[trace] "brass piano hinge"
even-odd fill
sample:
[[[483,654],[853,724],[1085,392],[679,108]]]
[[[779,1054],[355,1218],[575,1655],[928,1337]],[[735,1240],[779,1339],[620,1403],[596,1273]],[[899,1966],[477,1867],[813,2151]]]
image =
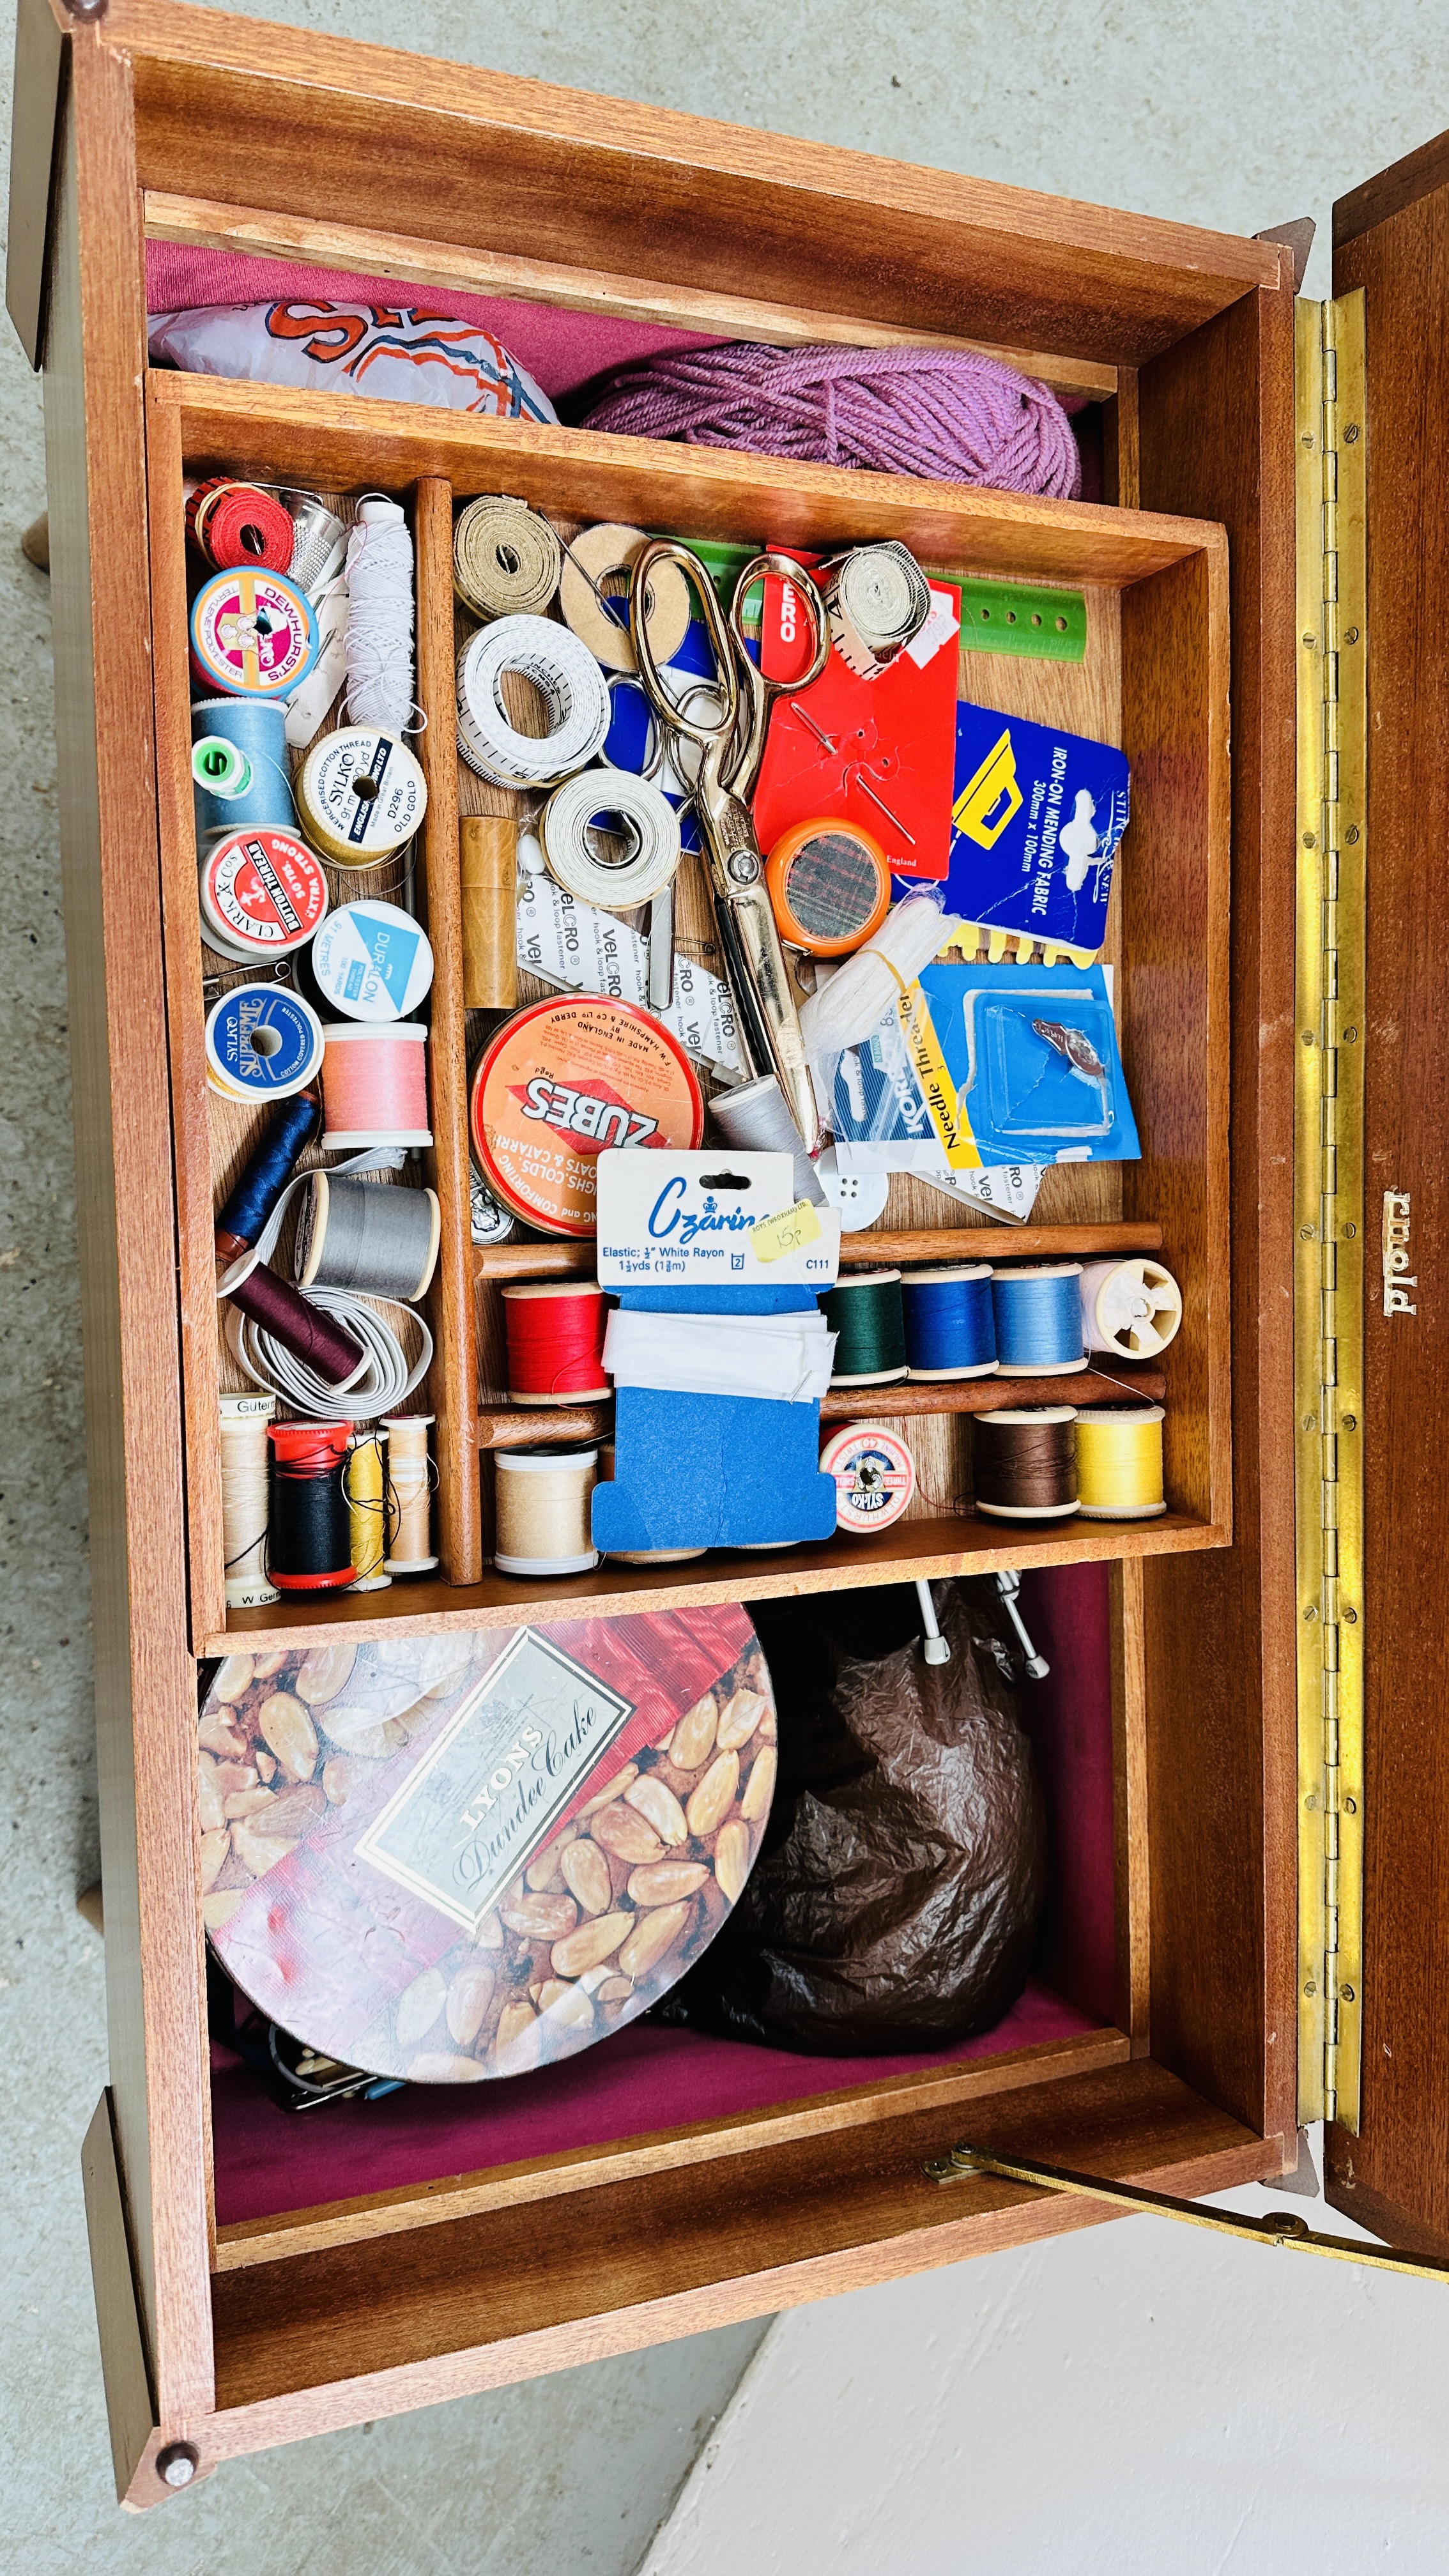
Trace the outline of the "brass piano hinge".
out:
[[[1016,2157],[999,2156],[991,2150],[963,2143],[924,2164],[924,2173],[938,2185],[988,2176],[1024,2183],[1044,2191],[1099,2200],[1125,2211],[1165,2216],[1246,2241],[1312,2253],[1374,2269],[1441,2281],[1449,2280],[1449,2258],[1437,2258],[1313,2231],[1298,2214],[1274,2211],[1257,2218]]]
[[[1297,493],[1298,719],[1295,1180],[1295,1402],[1299,1753],[1299,2118],[1358,2128],[1362,2021],[1363,1675],[1363,1121],[1367,703],[1364,296],[1360,292],[1323,304],[1297,304]]]

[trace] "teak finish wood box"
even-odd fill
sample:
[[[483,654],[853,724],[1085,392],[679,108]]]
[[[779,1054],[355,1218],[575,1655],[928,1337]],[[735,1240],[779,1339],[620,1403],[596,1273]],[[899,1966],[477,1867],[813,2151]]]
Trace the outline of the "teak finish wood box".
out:
[[[1011,2244],[1103,2215],[1103,2205],[980,2174],[942,2191],[923,2169],[957,2142],[1187,2198],[1294,2167],[1298,2120],[1329,2112],[1329,2196],[1427,2256],[1449,2252],[1442,1828],[1447,1820],[1438,1438],[1448,1338],[1435,1270],[1449,1091],[1431,845],[1449,786],[1432,607],[1449,574],[1442,394],[1449,292],[1449,144],[1431,146],[1339,206],[1335,305],[1297,308],[1290,244],[1240,240],[150,0],[21,1],[8,305],[45,386],[87,1376],[112,2078],[84,2157],[118,2485],[139,2506],[226,2457]],[[499,1280],[570,1267],[567,1254],[471,1249],[456,815],[482,798],[452,748],[452,503],[501,488],[557,516],[807,544],[899,535],[932,567],[1084,588],[1092,642],[1081,668],[974,659],[973,693],[1122,743],[1135,796],[1112,953],[1142,1162],[1053,1175],[1017,1254],[1160,1249],[1184,1287],[1185,1329],[1166,1357],[1169,1513],[1147,1524],[1076,1523],[1024,1538],[969,1514],[965,1481],[881,1540],[524,1585],[488,1566],[489,1451],[511,1437],[496,1378]],[[681,2065],[676,2114],[633,2133],[558,2137],[500,2164],[486,2146],[359,2188],[338,2140],[334,2181],[238,2218],[217,2199],[236,2116],[210,2080],[193,1766],[199,1663],[218,1653],[750,1597],[1013,1566],[1043,1573],[1042,1614],[1102,1628],[1103,1832],[1079,1860],[1107,1921],[1107,2002],[1079,2010],[1068,1956],[1051,2032],[820,2089],[759,2050],[727,2099]],[[208,1101],[188,748],[182,476],[217,469],[405,500],[414,526],[429,811],[418,888],[438,960],[428,1058],[444,1248],[432,1309],[441,1563],[437,1579],[228,1615],[221,1586],[213,1192],[251,1132]],[[741,338],[987,347],[1099,407],[1106,501],[1068,504],[147,369],[148,239]],[[980,1246],[903,1187],[850,1258]],[[934,1401],[911,1430],[947,1476],[964,1426]]]

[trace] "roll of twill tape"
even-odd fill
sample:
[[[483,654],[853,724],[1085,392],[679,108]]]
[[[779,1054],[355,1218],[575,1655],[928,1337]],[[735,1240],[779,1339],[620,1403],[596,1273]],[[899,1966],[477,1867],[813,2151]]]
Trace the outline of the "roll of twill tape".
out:
[[[213,573],[199,588],[190,617],[191,664],[201,684],[230,694],[275,699],[287,698],[306,679],[319,650],[318,624],[306,596],[283,575],[247,566]]]
[[[515,1016],[494,1037],[479,1062],[470,1094],[473,1151],[487,1187],[517,1215],[547,1233],[579,1240],[596,1232],[596,1156],[606,1148],[656,1145],[695,1150],[703,1132],[703,1095],[689,1059],[670,1033],[638,1007],[605,997],[568,996],[539,1002]]]
[[[363,899],[333,911],[312,950],[311,969],[318,988],[328,1003],[356,1021],[382,1022],[403,1019],[423,1000],[433,981],[434,961],[430,943],[416,921],[398,907],[382,901]]]
[[[632,673],[637,667],[629,630],[628,577],[635,560],[649,540],[641,529],[623,525],[601,524],[584,529],[570,544],[562,569],[559,601],[568,626],[607,669]],[[683,572],[673,563],[657,567],[649,583],[650,597],[646,605],[647,630],[657,666],[670,663],[683,642],[690,622],[690,589]]]
[[[324,1051],[323,1027],[317,1015],[298,994],[272,983],[250,983],[233,987],[213,1005],[206,1022],[205,1038],[209,1083],[226,1098],[261,1101],[281,1099],[304,1089],[320,1069]]]
[[[250,564],[285,574],[291,573],[294,548],[294,520],[278,496],[256,485],[217,476],[199,484],[185,507],[188,533],[202,554],[215,568],[233,568]]]
[[[212,841],[199,860],[199,887],[204,939],[224,955],[247,961],[264,961],[297,950],[313,937],[327,912],[328,890],[321,860],[292,833],[261,827],[232,832]]]
[[[504,786],[552,786],[596,757],[609,727],[610,704],[604,676],[594,655],[566,628],[538,616],[506,616],[467,640],[459,656],[457,685],[459,749],[478,775]],[[542,739],[519,731],[505,711],[500,689],[506,672],[516,672],[532,682],[544,700],[550,717],[549,731]]]
[[[559,540],[550,524],[521,501],[504,496],[484,495],[467,506],[455,522],[453,555],[454,589],[465,607],[487,621],[509,614],[539,613],[549,605],[559,584],[562,556]]]
[[[681,839],[678,815],[656,785],[627,773],[590,771],[575,774],[552,793],[541,817],[539,837],[550,875],[574,899],[607,910],[626,911],[649,902],[671,885],[680,861]],[[602,833],[621,845],[617,858],[606,857],[597,842]]]
[[[308,753],[295,787],[302,825],[317,848],[336,865],[365,869],[390,856],[412,837],[421,825],[427,804],[426,782],[416,758],[396,736],[365,728],[348,728],[322,736]]]
[[[466,816],[459,823],[462,914],[464,1008],[514,1009],[518,1003],[516,907],[518,825],[513,819]]]

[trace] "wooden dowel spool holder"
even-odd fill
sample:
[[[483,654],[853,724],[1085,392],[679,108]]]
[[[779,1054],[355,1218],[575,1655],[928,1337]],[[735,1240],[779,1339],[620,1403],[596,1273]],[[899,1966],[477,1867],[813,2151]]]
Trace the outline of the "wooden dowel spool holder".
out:
[[[829,1390],[821,1402],[821,1423],[985,1413],[1019,1406],[1023,1401],[1023,1380],[988,1378],[949,1384],[939,1382]],[[611,1406],[606,1404],[542,1411],[493,1406],[479,1411],[479,1448],[486,1451],[600,1440],[610,1434]],[[1092,1370],[1030,1381],[1030,1402],[1075,1405],[1163,1401],[1167,1383],[1161,1370],[1124,1368],[1110,1376]]]
[[[841,1269],[990,1258],[999,1261],[1094,1258],[1162,1250],[1162,1228],[1154,1222],[1029,1227],[967,1226],[909,1232],[864,1231],[842,1238]],[[482,1280],[546,1279],[592,1273],[596,1260],[592,1243],[536,1242],[474,1247],[475,1276]]]
[[[515,1009],[518,999],[516,944],[517,823],[513,819],[469,815],[459,819],[459,854],[463,933],[464,1002],[467,1009]]]

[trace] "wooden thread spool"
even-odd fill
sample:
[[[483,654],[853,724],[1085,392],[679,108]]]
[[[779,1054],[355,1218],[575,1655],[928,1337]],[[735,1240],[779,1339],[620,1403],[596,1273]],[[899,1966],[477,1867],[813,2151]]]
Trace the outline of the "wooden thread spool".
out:
[[[694,1559],[708,1553],[704,1547],[632,1551],[610,1550],[610,1562],[634,1565],[643,1565],[681,1562]],[[613,1482],[615,1473],[615,1450],[612,1442],[601,1446],[598,1455],[598,1483]]]
[[[1148,1519],[1165,1513],[1163,1458],[1162,1406],[1089,1408],[1078,1411],[1075,1428],[1076,1460],[1081,1514],[1098,1519]]]
[[[464,1007],[511,1010],[517,1007],[516,906],[518,825],[515,820],[467,816],[459,823],[462,908]]]
[[[582,1451],[500,1452],[497,1458],[495,1565],[500,1572],[529,1577],[545,1577],[590,1571],[599,1561],[591,1539],[590,1504],[597,1473],[598,1451],[592,1448]]]
[[[430,1551],[430,1482],[427,1432],[434,1418],[431,1414],[386,1417],[381,1427],[387,1433],[386,1522],[389,1543],[383,1566],[388,1576],[428,1572],[438,1565],[438,1557]]]
[[[348,1589],[354,1592],[369,1592],[391,1586],[392,1576],[384,1568],[386,1514],[384,1494],[383,1435],[374,1426],[355,1432],[347,1466],[345,1480],[355,1579]]]
[[[1009,1409],[976,1417],[974,1426],[975,1502],[977,1511],[991,1517],[1012,1520],[1054,1519],[1073,1515],[1078,1508],[1074,1431],[1076,1411],[1067,1405]]]
[[[503,1288],[510,1396],[515,1403],[554,1406],[607,1399],[613,1391],[601,1359],[608,1312],[604,1294],[595,1281],[526,1284]]]
[[[899,1269],[887,1269],[839,1279],[822,1299],[828,1326],[838,1335],[831,1380],[832,1387],[895,1383],[908,1375],[901,1278]]]
[[[275,1396],[262,1394],[223,1394],[220,1398],[220,1447],[226,1608],[260,1607],[281,1598],[266,1572],[269,1519],[269,1479],[267,1429],[275,1411]]]

